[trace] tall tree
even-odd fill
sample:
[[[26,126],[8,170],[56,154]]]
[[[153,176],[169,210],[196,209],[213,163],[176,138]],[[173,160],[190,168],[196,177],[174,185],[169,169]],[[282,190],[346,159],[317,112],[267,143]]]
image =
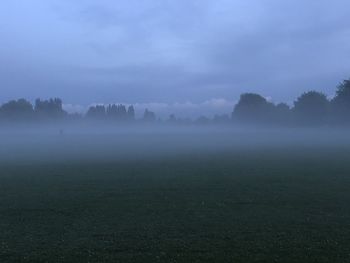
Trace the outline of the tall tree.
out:
[[[232,118],[239,121],[249,123],[259,123],[261,124],[269,122],[273,120],[274,105],[266,100],[265,98],[258,94],[250,93],[245,93],[240,96],[240,100],[236,105],[232,114]]]
[[[318,92],[314,91],[310,91],[302,94],[294,103],[294,107],[293,112],[297,122],[306,125],[316,125],[323,124],[327,121],[329,106],[329,102],[325,94]]]
[[[143,115],[143,120],[149,122],[154,122],[156,120],[156,116],[154,112],[150,111],[147,109],[145,109],[144,116]]]
[[[88,112],[87,110],[86,117],[93,119],[100,120],[105,119],[106,115],[106,110],[104,105],[95,105],[97,106],[93,106],[89,107]]]
[[[127,117],[129,121],[131,121],[135,120],[135,110],[133,106],[134,105],[130,105],[128,108],[127,113]]]
[[[52,98],[48,100],[46,100],[36,99],[34,108],[36,115],[40,118],[54,118],[52,119],[62,118],[66,116],[68,114],[63,110],[62,101],[62,100],[58,98]]]
[[[126,120],[127,118],[127,111],[125,106],[121,104],[117,105],[115,104],[111,104],[113,105],[108,105],[107,110],[106,108],[106,113],[107,117],[117,120],[121,121],[122,120]]]
[[[348,79],[339,84],[337,88],[336,95],[331,102],[332,116],[332,118],[336,121],[346,123],[350,123],[350,79]]]
[[[274,122],[279,125],[286,125],[290,124],[291,120],[291,111],[290,106],[285,103],[280,103],[275,106],[274,115]]]
[[[0,116],[5,119],[10,120],[20,120],[18,119],[25,120],[30,120],[33,118],[34,114],[34,110],[32,104],[28,101],[24,99],[20,99],[18,100],[12,100],[4,104],[0,107]]]

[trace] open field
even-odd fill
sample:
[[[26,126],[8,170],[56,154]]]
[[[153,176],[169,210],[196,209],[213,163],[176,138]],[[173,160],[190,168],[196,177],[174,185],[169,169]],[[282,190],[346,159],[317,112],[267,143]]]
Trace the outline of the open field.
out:
[[[120,152],[117,147],[106,156],[101,156],[99,145],[108,146],[95,141],[94,148],[100,157],[86,156],[82,158],[56,158],[41,161],[33,156],[22,154],[6,145],[10,157],[6,158],[6,151],[1,148],[0,177],[0,262],[319,262],[350,262],[350,148],[347,143],[331,146],[327,144],[290,144],[275,146],[267,143],[258,147],[223,147],[206,151],[195,150],[166,154],[164,150],[150,159],[140,154],[133,158],[119,158]],[[36,150],[47,156],[44,147],[37,146]],[[58,157],[51,151],[52,157]]]

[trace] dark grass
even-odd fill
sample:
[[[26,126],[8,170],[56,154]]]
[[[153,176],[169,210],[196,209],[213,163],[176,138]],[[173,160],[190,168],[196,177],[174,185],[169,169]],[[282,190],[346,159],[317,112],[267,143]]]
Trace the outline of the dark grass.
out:
[[[24,164],[2,164],[0,179],[0,262],[318,262],[350,262],[350,148],[296,148],[290,149],[277,148],[204,154],[191,154],[138,161],[76,161],[72,162]]]

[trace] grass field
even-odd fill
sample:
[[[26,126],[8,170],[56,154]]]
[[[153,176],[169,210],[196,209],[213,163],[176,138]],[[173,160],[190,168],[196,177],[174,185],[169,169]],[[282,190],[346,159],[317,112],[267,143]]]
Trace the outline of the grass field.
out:
[[[297,145],[285,147],[262,146],[255,148],[187,152],[153,158],[125,159],[115,158],[58,160],[54,162],[24,162],[2,161],[0,167],[0,262],[318,262],[350,262],[350,147],[342,145],[334,146]]]

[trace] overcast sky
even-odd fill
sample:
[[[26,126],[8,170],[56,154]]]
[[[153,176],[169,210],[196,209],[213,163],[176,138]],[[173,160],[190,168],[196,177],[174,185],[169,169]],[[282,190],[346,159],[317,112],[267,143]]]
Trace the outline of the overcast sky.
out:
[[[291,103],[301,92],[312,89],[322,91],[330,96],[334,93],[335,87],[342,79],[350,77],[350,0],[156,0],[0,0],[0,102],[15,98],[24,97],[32,100],[38,97],[45,98],[54,96],[61,97],[69,110],[82,109],[92,103],[105,103],[120,102],[152,107],[160,111],[182,111],[225,112],[231,109],[242,92],[257,92],[275,102],[283,101]]]

